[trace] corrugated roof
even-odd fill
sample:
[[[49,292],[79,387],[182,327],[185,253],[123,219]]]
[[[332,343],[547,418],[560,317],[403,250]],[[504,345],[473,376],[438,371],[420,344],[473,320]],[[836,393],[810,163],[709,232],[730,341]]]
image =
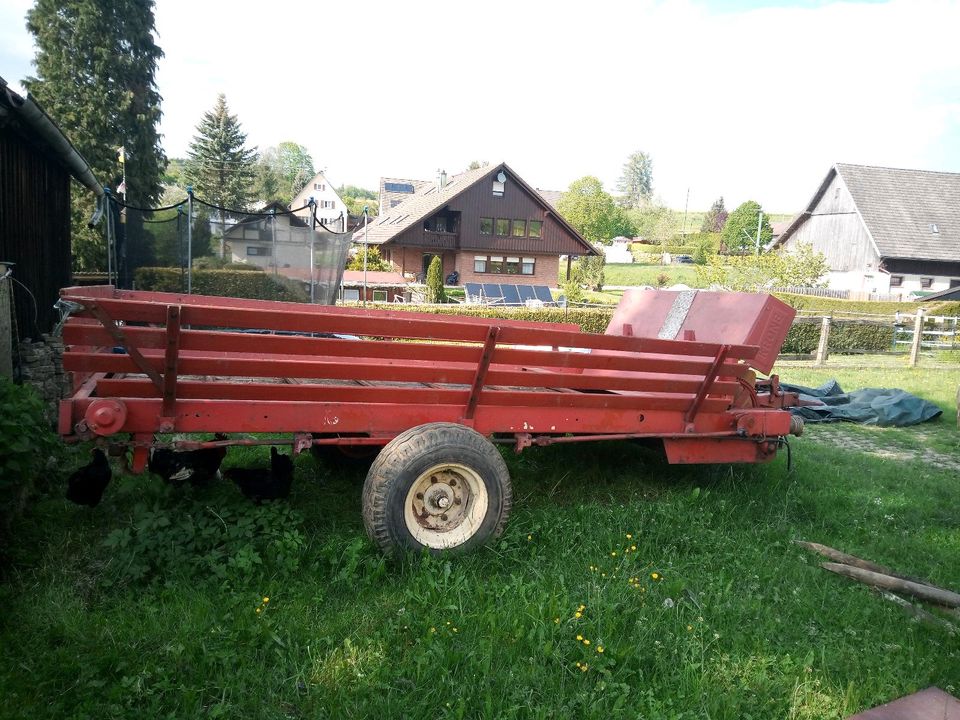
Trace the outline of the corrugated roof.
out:
[[[803,224],[816,207],[834,176],[838,173],[848,190],[881,258],[960,262],[960,173],[891,168],[838,163],[828,173],[803,213],[797,216],[786,230],[772,245],[781,245]]]
[[[960,173],[953,173],[877,167],[837,163],[836,169],[844,181],[882,257],[960,262]]]

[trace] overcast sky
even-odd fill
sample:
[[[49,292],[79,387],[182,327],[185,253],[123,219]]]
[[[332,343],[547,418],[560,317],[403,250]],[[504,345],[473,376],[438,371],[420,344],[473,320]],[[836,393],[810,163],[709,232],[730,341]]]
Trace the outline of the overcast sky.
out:
[[[627,155],[640,148],[653,156],[655,192],[671,206],[682,210],[689,187],[690,209],[704,209],[721,194],[729,207],[753,198],[772,213],[801,210],[834,161],[960,172],[960,0],[892,0],[888,2],[701,0],[420,2],[416,0],[311,3],[274,0],[240,12],[241,2],[156,0],[157,41],[165,53],[156,77],[163,100],[162,140],[169,157],[183,156],[198,120],[223,91],[252,143],[262,148],[288,139],[305,145],[333,182],[376,188],[380,175],[430,179],[441,167],[453,175],[473,160],[505,161],[536,188],[563,189],[582,175],[596,175],[613,191]],[[31,0],[4,0],[0,6],[0,75],[15,84],[32,72],[33,45],[23,21]]]

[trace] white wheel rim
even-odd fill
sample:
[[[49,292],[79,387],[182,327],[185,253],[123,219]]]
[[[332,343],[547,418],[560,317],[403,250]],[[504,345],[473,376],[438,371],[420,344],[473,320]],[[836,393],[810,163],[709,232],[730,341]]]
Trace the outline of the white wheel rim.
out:
[[[407,529],[419,544],[432,549],[452,548],[468,541],[479,529],[487,512],[489,501],[487,490],[480,475],[471,468],[455,463],[443,463],[431,467],[420,475],[410,487],[404,505],[404,518]]]

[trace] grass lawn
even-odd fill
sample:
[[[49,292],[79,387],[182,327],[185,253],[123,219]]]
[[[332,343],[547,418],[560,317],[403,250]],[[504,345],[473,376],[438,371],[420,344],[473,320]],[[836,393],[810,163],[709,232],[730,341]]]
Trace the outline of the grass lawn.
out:
[[[0,717],[505,718],[838,718],[933,684],[960,695],[960,639],[913,621],[865,587],[818,569],[818,560],[789,542],[797,538],[817,541],[953,588],[960,589],[960,517],[957,473],[940,462],[960,460],[954,401],[960,370],[782,367],[783,378],[810,385],[835,375],[846,388],[895,384],[941,404],[946,417],[914,429],[812,428],[793,444],[795,468],[788,474],[784,456],[767,466],[669,466],[644,446],[599,442],[505,453],[514,479],[515,509],[504,538],[469,557],[413,557],[396,564],[382,560],[364,534],[359,513],[363,470],[319,465],[308,454],[298,458],[291,501],[253,507],[228,485],[178,492],[147,476],[115,479],[99,508],[69,507],[57,482],[17,525],[0,591]],[[257,450],[232,450],[228,464],[248,464]]]
[[[606,264],[604,270],[605,284],[612,286],[631,286],[644,285],[657,286],[657,278],[662,274],[668,276],[667,286],[679,283],[683,283],[694,287],[696,282],[696,269],[694,265],[676,264],[665,265],[632,263],[634,264]]]

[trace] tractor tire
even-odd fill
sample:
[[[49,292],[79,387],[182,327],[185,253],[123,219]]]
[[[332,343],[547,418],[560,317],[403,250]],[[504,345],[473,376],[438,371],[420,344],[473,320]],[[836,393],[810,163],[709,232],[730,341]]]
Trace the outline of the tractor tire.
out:
[[[386,555],[394,555],[404,551],[468,552],[502,533],[512,505],[512,493],[509,475],[505,462],[494,445],[473,429],[454,423],[428,423],[403,432],[386,445],[371,466],[364,485],[362,505],[364,522],[368,535]]]

